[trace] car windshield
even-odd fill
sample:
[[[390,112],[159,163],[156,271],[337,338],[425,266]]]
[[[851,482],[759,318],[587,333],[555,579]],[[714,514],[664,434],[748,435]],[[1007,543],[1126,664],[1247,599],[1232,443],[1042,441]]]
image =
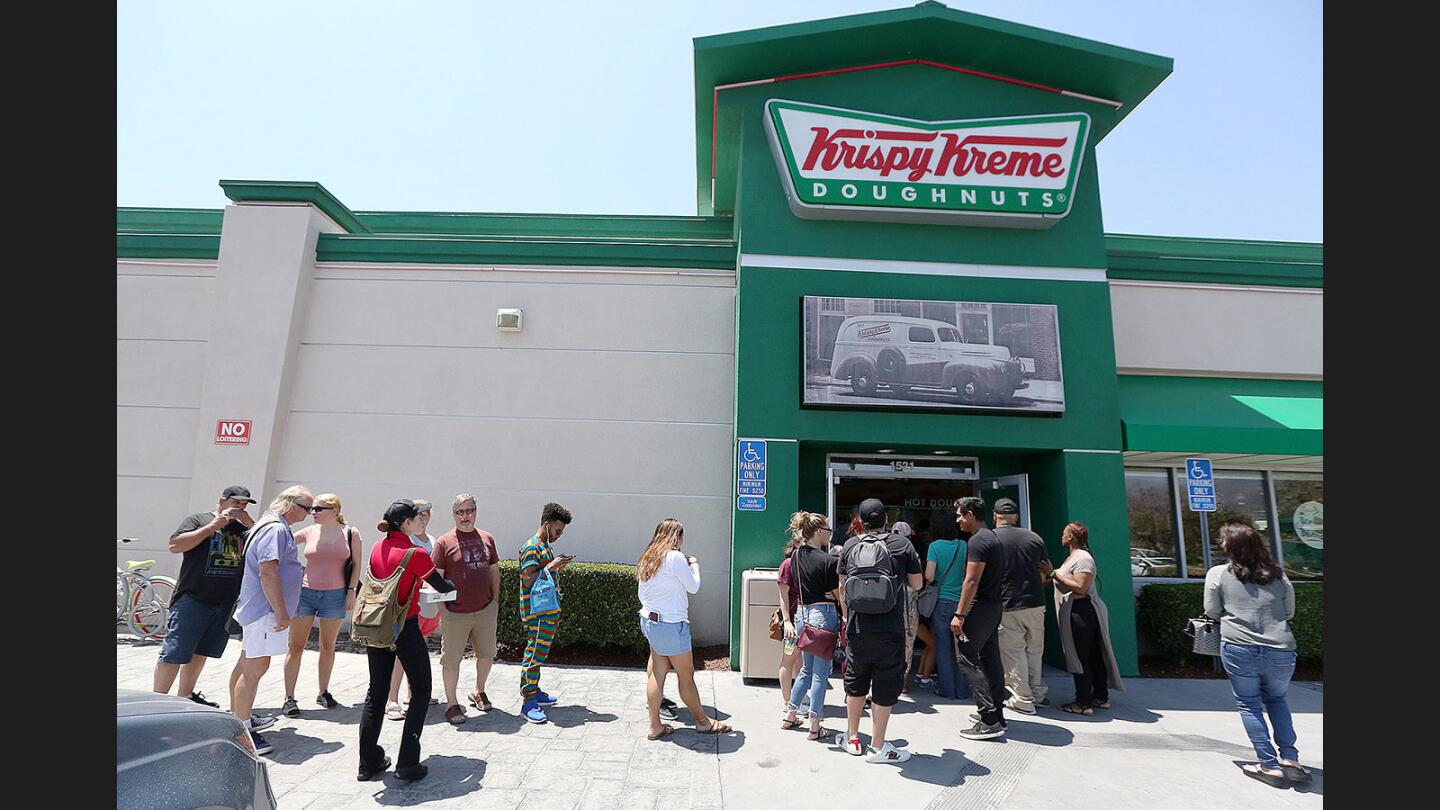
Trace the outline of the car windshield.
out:
[[[942,327],[937,330],[940,342],[953,343],[963,343],[957,330],[953,328]]]

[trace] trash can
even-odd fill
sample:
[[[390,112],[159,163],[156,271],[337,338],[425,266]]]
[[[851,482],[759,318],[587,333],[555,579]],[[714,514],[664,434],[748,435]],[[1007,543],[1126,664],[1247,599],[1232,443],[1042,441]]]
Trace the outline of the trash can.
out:
[[[743,678],[757,678],[776,679],[783,651],[781,642],[769,638],[769,618],[779,606],[778,579],[778,568],[755,568],[742,572],[742,608],[740,644],[740,671]]]

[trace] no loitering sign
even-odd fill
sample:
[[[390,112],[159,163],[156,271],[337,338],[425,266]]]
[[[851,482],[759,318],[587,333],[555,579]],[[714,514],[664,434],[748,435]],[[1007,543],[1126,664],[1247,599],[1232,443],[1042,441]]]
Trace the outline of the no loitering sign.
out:
[[[215,433],[214,443],[218,445],[248,445],[250,441],[251,429],[252,424],[251,420],[218,420]]]

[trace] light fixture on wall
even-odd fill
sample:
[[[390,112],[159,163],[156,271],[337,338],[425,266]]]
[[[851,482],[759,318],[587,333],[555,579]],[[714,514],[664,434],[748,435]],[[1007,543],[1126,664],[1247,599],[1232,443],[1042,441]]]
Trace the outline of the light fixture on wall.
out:
[[[952,452],[948,450],[936,450],[931,453],[937,455],[948,455]]]
[[[504,332],[521,332],[523,323],[523,311],[518,308],[501,308],[497,310],[497,330]]]
[[[895,452],[895,450],[890,448],[884,449],[878,449],[877,452],[881,454],[891,454]]]

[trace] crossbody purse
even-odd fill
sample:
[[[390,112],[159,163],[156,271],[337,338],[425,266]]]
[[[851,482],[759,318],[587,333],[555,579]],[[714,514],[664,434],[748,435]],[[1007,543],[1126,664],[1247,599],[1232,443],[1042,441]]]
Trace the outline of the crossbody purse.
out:
[[[796,644],[797,648],[822,659],[829,659],[833,657],[835,647],[838,640],[838,633],[814,626],[806,622],[800,632]],[[792,578],[796,583],[799,594],[797,605],[802,606],[806,604],[804,598],[802,580],[798,559],[798,547],[792,556]]]

